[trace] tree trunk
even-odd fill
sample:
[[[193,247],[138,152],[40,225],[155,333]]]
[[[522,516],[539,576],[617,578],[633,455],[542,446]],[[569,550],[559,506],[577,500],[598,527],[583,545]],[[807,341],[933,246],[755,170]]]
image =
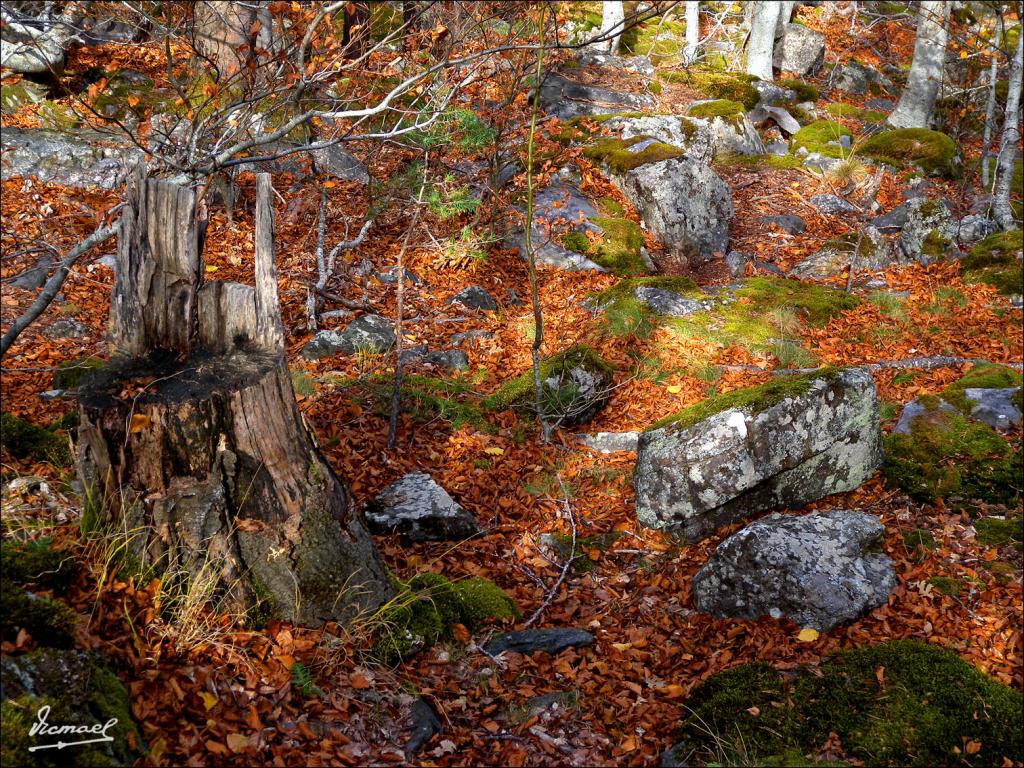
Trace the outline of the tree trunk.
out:
[[[983,129],[981,152],[979,160],[982,186],[984,193],[989,193],[990,172],[988,159],[993,131],[996,97],[996,87],[998,76],[999,52],[1003,25],[1001,15],[996,25],[995,34],[993,44],[994,48],[991,60],[987,88],[986,108]]]
[[[253,51],[256,40],[252,30],[257,17],[260,3],[248,2],[222,2],[215,0],[202,0],[193,7],[193,32],[195,49],[198,53],[214,62],[221,80],[229,78],[242,68]]]
[[[600,48],[616,54],[624,24],[624,9],[622,0],[602,0],[602,14],[601,37],[610,36],[608,40],[600,44]]]
[[[779,4],[780,8],[776,24],[776,38],[781,37],[785,31],[785,25],[789,23],[791,19],[795,5],[795,0],[783,0]]]
[[[753,3],[753,9],[747,55],[747,73],[766,81],[771,81],[773,77],[772,66],[775,34],[780,7],[779,3],[763,0]]]
[[[366,0],[359,2],[348,3],[344,11],[343,30],[343,43],[345,58],[352,59],[360,58],[366,52],[366,44],[369,38],[370,9]]]
[[[256,228],[256,288],[222,281],[203,282],[202,230],[193,192],[171,182],[146,179],[141,167],[129,192],[118,251],[118,269],[111,318],[114,357],[80,388],[79,471],[84,484],[101,506],[101,517],[112,535],[128,533],[127,551],[141,566],[218,578],[221,595],[240,609],[258,608],[302,625],[349,618],[377,607],[394,592],[345,486],[322,457],[297,408],[283,349],[283,331],[276,294],[270,176],[259,174]]]
[[[946,55],[947,39],[946,20],[948,16],[950,3],[944,0],[924,0],[920,6],[918,27],[913,58],[907,84],[901,95],[898,105],[888,118],[888,123],[897,128],[930,128],[935,103],[943,76]]]
[[[686,0],[685,5],[685,35],[684,64],[688,65],[692,63],[696,60],[697,52],[700,38],[699,21],[699,0]]]
[[[997,175],[993,200],[993,211],[994,217],[1004,231],[1013,229],[1017,226],[1010,201],[1013,171],[1018,143],[1020,139],[1020,115],[1022,80],[1022,68],[1024,68],[1024,35],[1018,35],[1015,51],[1010,67],[1007,100],[999,155],[997,163]],[[1024,12],[1019,4],[1019,13]]]

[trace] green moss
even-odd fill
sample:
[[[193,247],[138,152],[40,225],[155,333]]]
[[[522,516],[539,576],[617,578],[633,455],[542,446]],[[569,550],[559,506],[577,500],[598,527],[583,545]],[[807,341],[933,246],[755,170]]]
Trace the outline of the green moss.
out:
[[[630,152],[629,148],[641,142],[648,141],[650,137],[638,136],[626,140],[618,139],[603,139],[584,150],[584,155],[587,159],[606,165],[612,173],[620,175],[640,166],[682,156],[684,153],[682,149],[665,143],[655,141],[638,152]]]
[[[744,113],[744,108],[741,103],[726,99],[719,99],[704,102],[691,106],[687,112],[688,116],[703,119],[723,118],[736,126],[742,120]]]
[[[924,503],[934,502],[937,498],[970,500],[975,499],[995,503],[1012,503],[1019,495],[1023,468],[1020,451],[1014,452],[996,432],[986,425],[969,421],[959,413],[931,409],[911,421],[911,434],[890,434],[883,439],[885,452],[883,472],[890,487],[900,488],[917,501]],[[924,401],[926,409],[935,404]]]
[[[942,393],[941,397],[966,415],[970,414],[974,404],[965,396],[965,390],[972,388],[1002,388],[1021,387],[1024,382],[1024,376],[1014,369],[996,364],[978,364],[957,381],[948,386]]]
[[[45,588],[61,591],[65,590],[75,576],[76,566],[74,559],[66,553],[54,550],[49,539],[43,539],[38,541],[21,543],[6,541],[0,542],[0,579],[19,585],[33,583]]]
[[[291,375],[292,384],[295,394],[308,397],[314,395],[316,391],[315,381],[307,372],[300,370],[292,370]]]
[[[404,374],[400,398],[401,409],[418,422],[430,422],[439,418],[449,422],[456,428],[466,425],[483,432],[493,432],[495,428],[485,418],[485,411],[478,396],[473,392],[471,381],[461,378],[442,378],[413,374]],[[358,379],[330,379],[336,388],[348,387],[362,392],[374,400],[374,411],[383,417],[389,414],[393,383],[392,376],[374,375]]]
[[[551,138],[564,145],[589,141],[598,135],[600,126],[609,121],[616,118],[633,118],[644,117],[646,113],[634,111],[625,111],[621,112],[612,112],[603,114],[578,116],[557,124],[557,130],[550,134]]]
[[[905,128],[885,131],[869,138],[861,146],[859,151],[864,156],[900,168],[910,165],[917,166],[927,175],[935,174],[951,178],[958,176],[957,151],[955,142],[946,134],[933,130],[914,128]]]
[[[974,526],[977,533],[977,541],[988,546],[1003,546],[1014,542],[1019,550],[1024,539],[1024,519],[1019,515],[1002,518],[987,517],[975,521]]]
[[[990,572],[998,584],[1006,584],[1012,581],[1020,572],[1018,568],[1010,563],[999,561],[983,562],[981,567]]]
[[[921,253],[935,259],[940,259],[945,257],[949,249],[951,243],[950,239],[941,234],[938,230],[932,229],[926,236],[921,245]]]
[[[625,31],[621,37],[620,48],[625,53],[648,56],[652,64],[656,67],[674,66],[682,62],[682,42],[685,37],[685,23],[672,10],[648,20]]]
[[[1024,275],[1023,262],[1016,257],[1024,248],[1024,233],[1020,230],[1005,231],[991,234],[970,249],[960,262],[962,277],[966,283],[984,283],[992,285],[1003,295],[1024,294]]]
[[[16,639],[19,630],[23,629],[39,641],[58,647],[70,647],[73,643],[74,630],[77,622],[77,613],[60,601],[38,596],[28,592],[9,581],[3,580],[0,584],[0,630],[4,639],[12,641]]]
[[[723,99],[741,103],[746,111],[752,109],[760,102],[760,93],[750,84],[758,78],[748,75],[716,72],[705,69],[693,68],[689,70],[666,73],[661,76],[670,82],[682,83],[710,99]]]
[[[919,528],[904,532],[902,539],[905,547],[912,552],[919,549],[934,551],[938,545],[930,530]]]
[[[792,136],[791,143],[791,150],[795,152],[800,147],[806,148],[808,152],[815,153],[834,158],[845,158],[851,156],[852,150],[845,149],[837,144],[829,144],[830,141],[838,142],[842,136],[853,137],[852,132],[842,124],[836,122],[824,120],[818,120],[803,127]]]
[[[471,631],[477,631],[487,622],[521,618],[519,608],[511,598],[490,581],[477,577],[453,582],[438,574],[426,573],[415,576],[407,585],[397,581],[399,594],[381,613],[379,630],[371,654],[382,663],[393,665],[409,658],[443,638],[449,636],[454,625],[460,623]]]
[[[601,553],[605,551],[619,538],[624,534],[620,532],[607,532],[579,538],[576,541],[575,554],[573,553],[572,538],[569,534],[558,533],[552,534],[550,538],[551,545],[564,560],[572,556],[572,568],[579,573],[585,573],[593,571],[600,559],[591,556],[594,552]]]
[[[696,284],[689,277],[653,276],[621,280],[610,288],[594,296],[595,303],[603,308],[607,330],[612,334],[618,336],[634,335],[645,337],[653,330],[656,313],[636,296],[636,289],[640,287],[651,287],[673,292],[684,296],[698,291]]]
[[[886,112],[879,111],[861,108],[855,105],[839,102],[835,102],[828,105],[826,108],[827,113],[836,117],[844,117],[853,118],[868,123],[875,123],[879,124],[884,122],[888,116]]]
[[[617,276],[627,277],[646,273],[647,269],[640,252],[644,242],[643,232],[639,224],[624,218],[596,217],[591,220],[603,230],[602,239],[593,248],[589,255],[591,259]]]
[[[662,85],[659,81],[653,80],[648,84],[648,88],[649,92],[655,95],[660,95],[663,89]]]
[[[71,461],[71,455],[66,439],[48,430],[33,425],[5,412],[0,415],[0,443],[6,451],[16,458],[49,463],[61,467],[69,465]]]
[[[796,100],[798,103],[809,102],[816,102],[819,98],[819,91],[815,85],[796,79],[791,78],[778,80],[777,84],[796,93]]]
[[[927,579],[927,583],[940,593],[947,596],[958,596],[961,592],[963,588],[963,583],[958,579],[941,576],[934,576]]]
[[[793,280],[761,277],[748,278],[742,286],[733,292],[737,300],[725,306],[672,320],[669,324],[680,335],[711,340],[725,345],[734,344],[758,351],[766,350],[770,345],[793,334],[803,321],[813,327],[822,327],[833,317],[857,306],[861,300],[843,291]]]
[[[777,764],[783,755],[816,755],[831,733],[836,733],[847,757],[870,766],[959,766],[966,741],[979,742],[981,751],[971,757],[971,764],[986,765],[1019,759],[1024,748],[1020,726],[1022,694],[990,678],[945,649],[912,641],[892,641],[881,645],[842,652],[823,663],[818,670],[802,669],[790,678],[762,662],[741,666],[715,675],[697,687],[685,704],[690,712],[678,736],[695,748],[699,757],[720,761],[724,750],[743,764]]]
[[[833,378],[841,369],[831,368],[824,368],[810,373],[776,378],[757,386],[735,390],[700,402],[672,415],[663,418],[651,425],[647,431],[663,428],[679,430],[688,428],[718,413],[729,410],[741,410],[750,415],[755,415],[787,399],[799,396],[807,392],[814,381]]]
[[[62,132],[68,132],[78,127],[82,121],[82,115],[70,106],[51,100],[46,100],[40,105],[37,114],[41,127]]]
[[[568,250],[581,254],[587,254],[590,249],[590,241],[583,232],[573,231],[562,236],[561,240],[562,246]]]
[[[603,372],[610,375],[615,369],[604,361],[593,348],[583,345],[574,345],[568,349],[542,360],[540,364],[540,377],[542,381],[574,367],[580,367],[590,370]],[[490,410],[504,410],[519,405],[530,404],[534,395],[534,384],[532,370],[528,370],[519,376],[503,384],[498,391],[484,399],[484,407]]]

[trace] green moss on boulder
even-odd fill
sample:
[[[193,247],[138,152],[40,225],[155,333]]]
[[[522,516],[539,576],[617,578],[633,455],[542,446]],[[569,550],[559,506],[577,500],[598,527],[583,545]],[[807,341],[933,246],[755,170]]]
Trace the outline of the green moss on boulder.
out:
[[[1024,232],[1020,230],[1005,231],[991,234],[971,248],[960,261],[961,275],[966,283],[984,283],[995,286],[999,292],[1005,295],[1024,294],[1024,262],[1017,257],[1024,249]]]
[[[6,451],[16,458],[49,463],[59,467],[68,466],[72,461],[67,439],[51,431],[31,424],[4,411],[0,416],[0,443]]]
[[[861,108],[851,104],[839,102],[835,102],[828,105],[826,108],[827,113],[836,117],[844,117],[853,118],[868,123],[883,123],[888,116],[886,112]]]
[[[836,158],[845,158],[851,155],[852,151],[836,144],[832,144],[828,142],[839,142],[842,135],[852,138],[853,134],[847,127],[837,122],[824,120],[817,120],[803,127],[792,136],[790,145],[792,152],[804,147],[809,152]]]
[[[741,121],[745,111],[742,103],[726,99],[720,99],[698,103],[691,106],[686,114],[691,117],[707,119],[722,118],[733,123]]]
[[[686,71],[671,72],[664,75],[665,80],[684,84],[710,99],[723,99],[741,103],[746,111],[752,109],[760,102],[760,93],[751,83],[758,79],[754,76],[720,72],[694,68]]]
[[[909,434],[890,434],[883,439],[885,454],[883,472],[890,487],[899,488],[921,503],[930,503],[938,499],[967,501],[974,499],[994,503],[1011,503],[1019,497],[1024,469],[1020,450],[1014,451],[996,432],[986,425],[969,421],[959,412],[937,409],[938,401],[921,400],[928,410],[911,421]]]
[[[737,667],[715,675],[697,687],[685,704],[689,713],[678,735],[696,751],[697,758],[714,761],[725,751],[745,755],[744,764],[809,764],[782,762],[783,758],[810,760],[834,732],[849,757],[868,766],[963,766],[964,746],[969,740],[980,744],[980,750],[969,758],[972,765],[996,765],[1021,759],[1024,748],[1021,729],[1022,705],[1021,693],[983,674],[946,649],[913,641],[894,641],[875,646],[845,651],[825,661],[818,670],[802,669],[789,676],[762,662]]]
[[[949,385],[942,393],[941,398],[968,416],[974,405],[965,395],[965,390],[975,388],[1002,388],[1021,387],[1024,382],[1024,376],[1019,372],[1011,368],[996,364],[978,364],[957,381]]]
[[[66,648],[72,645],[78,615],[69,607],[60,601],[35,595],[7,581],[2,581],[0,585],[0,630],[5,640],[14,641],[19,631],[23,629],[40,642],[45,642],[55,647]]]
[[[591,259],[617,276],[625,277],[644,274],[648,271],[641,254],[641,249],[644,243],[643,231],[638,224],[625,218],[595,217],[592,221],[603,230],[601,240],[591,248],[589,255]]]
[[[58,591],[64,591],[75,576],[76,566],[74,559],[67,553],[54,550],[49,538],[32,542],[3,541],[0,545],[0,579],[22,586],[31,583]]]
[[[869,138],[861,146],[859,152],[866,157],[899,168],[909,165],[915,166],[928,175],[938,175],[954,179],[959,173],[959,162],[956,144],[948,135],[934,130],[914,128],[904,128],[885,131]]]
[[[823,368],[809,373],[776,378],[757,386],[735,390],[697,403],[675,414],[662,418],[649,427],[648,431],[661,428],[686,429],[718,413],[734,409],[743,410],[753,415],[761,412],[789,398],[800,396],[808,391],[813,382],[820,379],[831,379],[842,369],[834,368]]]
[[[795,101],[798,103],[809,102],[816,102],[819,98],[819,91],[817,87],[812,84],[797,79],[789,78],[776,81],[779,86],[794,91],[796,95]]]
[[[584,156],[588,159],[606,166],[613,174],[620,175],[640,166],[682,156],[685,152],[680,148],[662,142],[654,141],[645,136],[637,136],[629,139],[603,139],[584,150]],[[630,148],[642,142],[651,142],[639,151],[630,151]]]

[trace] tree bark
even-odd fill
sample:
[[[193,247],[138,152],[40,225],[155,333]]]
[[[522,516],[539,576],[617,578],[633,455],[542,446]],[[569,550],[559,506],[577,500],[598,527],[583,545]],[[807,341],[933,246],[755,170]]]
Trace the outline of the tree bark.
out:
[[[685,5],[685,35],[684,64],[688,65],[692,63],[696,60],[700,37],[699,22],[699,0],[686,0]]]
[[[1022,72],[1024,53],[1024,35],[1018,35],[1015,52],[1010,67],[1007,100],[999,155],[997,163],[997,174],[993,199],[993,217],[1004,231],[1016,228],[1017,224],[1012,209],[1010,199],[1014,162],[1020,135],[1020,115],[1022,79]]]
[[[222,2],[218,0],[201,0],[193,7],[193,33],[195,49],[198,53],[214,62],[221,80],[229,78],[242,68],[252,53],[256,40],[252,32],[254,23],[259,15],[259,2]],[[242,46],[249,46],[245,51]]]
[[[625,13],[622,0],[602,0],[602,15],[601,38],[611,35],[608,40],[600,43],[600,47],[612,53],[617,52],[624,24]]]
[[[775,34],[780,7],[779,3],[760,0],[753,4],[753,9],[747,55],[747,73],[766,81],[771,81],[773,77],[772,66],[774,47]]]
[[[982,187],[985,192],[989,192],[990,172],[988,160],[994,121],[996,97],[996,87],[998,76],[999,54],[1003,22],[1001,14],[996,25],[993,51],[990,66],[988,81],[985,116],[983,130],[981,152],[979,159]]]
[[[112,532],[130,532],[126,549],[141,566],[218,578],[220,594],[242,609],[259,608],[286,620],[306,624],[348,619],[380,605],[394,593],[347,489],[328,466],[298,411],[283,350],[283,329],[277,304],[269,175],[258,175],[255,288],[229,282],[203,282],[201,229],[193,192],[170,182],[146,179],[141,168],[129,192],[118,254],[118,279],[111,311],[115,356],[80,387],[79,472],[84,485],[101,507],[104,525]]]
[[[886,122],[897,128],[927,128],[931,125],[935,103],[943,76],[948,35],[945,25],[949,12],[950,3],[945,0],[924,0],[920,6],[918,27],[913,58],[907,84],[901,95],[899,103]]]

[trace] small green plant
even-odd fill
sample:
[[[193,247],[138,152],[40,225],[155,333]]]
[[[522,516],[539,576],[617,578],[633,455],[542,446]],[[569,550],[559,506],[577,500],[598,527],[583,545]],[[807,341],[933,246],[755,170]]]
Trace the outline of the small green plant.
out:
[[[313,696],[322,697],[325,695],[323,691],[315,685],[312,675],[309,669],[300,662],[296,661],[292,664],[290,671],[292,683],[298,690],[301,696],[308,698]]]
[[[435,183],[426,196],[426,202],[431,212],[442,220],[450,219],[465,213],[473,213],[481,203],[481,199],[473,195],[470,187],[456,185],[454,176],[449,174],[442,180]]]

